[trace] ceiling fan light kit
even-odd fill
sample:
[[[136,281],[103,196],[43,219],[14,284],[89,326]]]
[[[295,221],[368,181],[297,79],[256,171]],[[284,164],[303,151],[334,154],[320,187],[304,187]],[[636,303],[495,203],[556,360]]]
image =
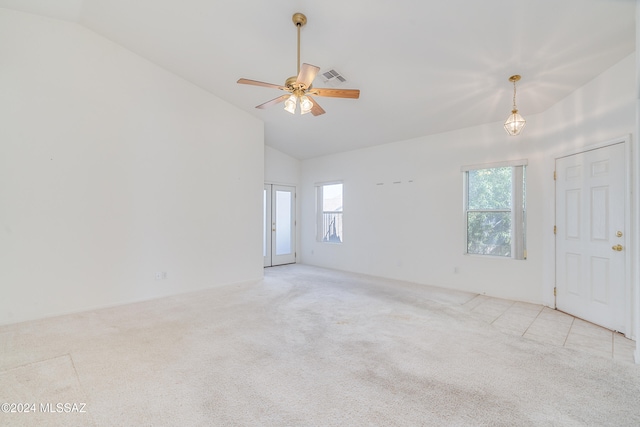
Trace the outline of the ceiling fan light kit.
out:
[[[514,136],[518,135],[526,125],[526,121],[518,112],[516,104],[516,82],[521,79],[521,75],[514,75],[509,78],[509,81],[513,83],[514,88],[513,99],[513,106],[512,111],[505,123],[504,127],[508,134]]]
[[[301,13],[295,13],[291,18],[297,29],[297,76],[289,77],[283,86],[252,80],[241,78],[236,83],[274,88],[288,92],[288,93],[257,106],[258,109],[264,109],[270,106],[283,102],[285,111],[294,114],[299,104],[300,106],[300,113],[303,114],[311,113],[316,116],[326,113],[310,95],[318,96],[342,98],[358,99],[360,91],[355,89],[313,88],[312,83],[321,68],[305,63],[300,66],[300,29],[307,23],[307,19],[305,15]]]

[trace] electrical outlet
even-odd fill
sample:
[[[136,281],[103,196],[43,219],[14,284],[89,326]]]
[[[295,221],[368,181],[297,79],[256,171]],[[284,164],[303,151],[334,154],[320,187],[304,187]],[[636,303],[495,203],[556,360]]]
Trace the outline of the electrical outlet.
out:
[[[155,275],[155,279],[158,280],[162,280],[162,272],[156,272]]]
[[[162,280],[166,280],[167,278],[167,272],[162,272],[161,274],[161,278]]]

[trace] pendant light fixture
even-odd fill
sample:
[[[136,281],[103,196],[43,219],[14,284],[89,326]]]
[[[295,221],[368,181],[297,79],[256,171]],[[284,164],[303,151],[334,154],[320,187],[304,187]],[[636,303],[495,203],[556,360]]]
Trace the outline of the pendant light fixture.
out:
[[[513,136],[517,135],[521,132],[525,125],[526,121],[518,112],[516,104],[516,82],[521,79],[521,75],[514,75],[509,78],[509,81],[513,82],[514,89],[513,96],[513,108],[511,114],[505,122],[504,127],[508,134]]]

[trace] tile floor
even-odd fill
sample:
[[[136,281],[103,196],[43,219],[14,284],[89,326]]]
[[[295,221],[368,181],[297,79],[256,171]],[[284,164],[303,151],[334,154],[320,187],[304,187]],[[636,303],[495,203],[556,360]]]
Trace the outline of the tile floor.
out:
[[[621,361],[633,363],[634,359],[633,355],[636,343],[623,335],[601,327],[564,313],[544,306],[494,298],[478,295],[462,306],[473,314],[505,333],[519,335],[529,339],[615,359]]]

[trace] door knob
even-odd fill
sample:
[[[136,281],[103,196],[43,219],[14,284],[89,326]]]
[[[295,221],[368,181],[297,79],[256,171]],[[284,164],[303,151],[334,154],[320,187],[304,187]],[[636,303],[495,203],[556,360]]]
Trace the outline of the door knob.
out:
[[[618,244],[619,245],[612,246],[612,249],[616,251],[622,251],[623,249],[622,245]]]

